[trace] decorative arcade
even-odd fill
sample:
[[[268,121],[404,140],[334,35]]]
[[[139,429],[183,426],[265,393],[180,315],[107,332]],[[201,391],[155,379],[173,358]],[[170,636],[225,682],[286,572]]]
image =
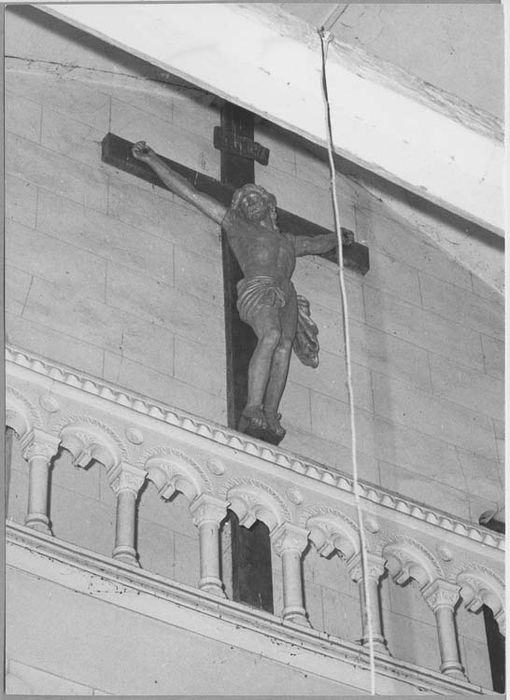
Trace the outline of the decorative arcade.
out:
[[[111,561],[81,549],[79,558],[104,578],[118,579],[124,586],[151,590],[153,595],[183,595],[193,609],[213,609],[232,624],[248,625],[252,637],[270,637],[301,646],[301,654],[327,655],[325,675],[339,673],[338,657],[368,679],[367,620],[352,480],[319,464],[177,410],[20,351],[7,348],[7,424],[18,436],[29,474],[25,525],[7,522],[7,563],[19,564],[34,545],[39,556],[72,565],[72,546],[52,536],[51,463],[62,450],[70,452],[75,467],[86,470],[93,462],[101,463],[116,500],[115,525],[111,543]],[[368,549],[368,578],[376,662],[378,693],[406,687],[440,693],[491,692],[469,684],[456,641],[456,609],[460,603],[475,613],[484,605],[491,610],[501,633],[505,633],[503,537],[480,526],[473,525],[365,483],[360,484]],[[144,484],[167,501],[178,491],[186,497],[199,544],[200,566],[196,573],[196,591],[140,569],[136,535],[137,502],[145,497]],[[249,528],[258,520],[268,526],[274,561],[280,561],[284,605],[272,615],[226,599],[221,567],[222,525],[229,510],[235,513],[241,526]],[[339,556],[352,579],[359,587],[363,637],[355,644],[312,629],[306,607],[308,596],[302,572],[302,555],[311,546],[323,557]],[[379,581],[387,575],[401,586],[414,579],[435,620],[441,668],[428,669],[396,659],[384,636],[384,615],[379,594]]]

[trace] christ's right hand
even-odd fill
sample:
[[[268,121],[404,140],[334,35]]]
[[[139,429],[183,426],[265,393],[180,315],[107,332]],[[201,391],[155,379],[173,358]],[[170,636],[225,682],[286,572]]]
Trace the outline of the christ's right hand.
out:
[[[145,141],[139,141],[132,146],[131,150],[133,157],[147,164],[155,173],[163,185],[186,201],[194,206],[205,214],[217,223],[221,225],[226,213],[226,207],[221,204],[214,198],[204,193],[198,191],[191,182],[180,174],[164,159],[158,156],[153,149],[148,146]]]
[[[132,153],[135,158],[141,161],[145,162],[149,162],[155,158],[156,154],[153,149],[148,146],[145,141],[139,141],[133,145],[132,149]]]

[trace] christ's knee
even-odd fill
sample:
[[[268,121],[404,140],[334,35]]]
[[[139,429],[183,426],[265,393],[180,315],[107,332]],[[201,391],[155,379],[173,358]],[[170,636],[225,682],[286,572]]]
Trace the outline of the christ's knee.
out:
[[[276,350],[277,354],[285,355],[290,353],[292,348],[293,340],[287,337],[282,335],[279,340]]]
[[[279,345],[281,338],[281,332],[277,329],[273,328],[263,333],[259,338],[259,345],[265,349],[269,351],[274,351]]]

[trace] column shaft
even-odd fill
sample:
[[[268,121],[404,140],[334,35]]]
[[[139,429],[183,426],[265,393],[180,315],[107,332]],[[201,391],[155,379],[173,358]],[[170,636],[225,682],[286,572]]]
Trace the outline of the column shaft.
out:
[[[203,493],[192,502],[190,506],[193,521],[199,532],[200,562],[200,578],[198,584],[199,589],[220,597],[226,597],[220,575],[221,568],[220,559],[220,525],[227,513],[227,503],[214,497],[209,494]]]
[[[439,642],[441,661],[440,669],[442,673],[460,678],[464,678],[458,652],[453,608],[450,606],[442,605],[436,608],[435,613]]]
[[[199,588],[205,591],[221,597],[225,597],[223,586],[220,576],[219,524],[210,520],[200,523],[199,530],[200,558],[200,573]]]
[[[301,566],[301,556],[308,543],[308,531],[288,522],[283,522],[271,534],[273,547],[282,560],[283,592],[283,600],[284,606],[282,614],[284,621],[288,621],[305,626],[310,626],[304,605],[303,594],[303,586]]]
[[[295,549],[287,549],[282,552],[283,588],[283,599],[284,603],[283,618],[298,624],[309,626],[309,622],[307,618],[303,602],[302,584],[301,575],[301,553]]]
[[[130,489],[121,489],[117,495],[116,521],[115,546],[113,552],[113,558],[117,559],[126,563],[139,566],[135,545],[136,492]]]
[[[384,636],[382,631],[380,602],[378,584],[378,579],[368,575],[367,583],[370,607],[370,618],[372,630],[372,639],[375,651],[382,653],[389,654]],[[363,579],[360,579],[359,584],[362,625],[362,643],[365,647],[369,645],[369,639],[368,612],[365,597],[365,588]]]
[[[436,620],[441,661],[440,670],[443,674],[463,679],[465,678],[459,655],[457,643],[454,613],[455,606],[458,602],[460,589],[458,585],[441,579],[435,579],[423,588],[422,592],[427,603],[433,612]]]
[[[47,533],[51,533],[49,524],[48,509],[49,471],[50,467],[50,463],[46,456],[36,455],[30,459],[29,468],[28,501],[27,514],[25,520],[25,524],[29,527]]]

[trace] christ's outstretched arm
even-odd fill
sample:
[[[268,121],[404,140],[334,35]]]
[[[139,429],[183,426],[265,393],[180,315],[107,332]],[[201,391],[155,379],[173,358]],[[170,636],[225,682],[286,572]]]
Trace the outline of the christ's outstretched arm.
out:
[[[295,252],[296,256],[315,255],[319,255],[328,252],[337,246],[337,237],[335,233],[328,233],[323,235],[311,236],[295,236]]]
[[[295,252],[296,256],[314,255],[320,255],[328,252],[337,246],[337,234],[332,232],[315,236],[295,236]],[[354,241],[354,235],[352,231],[342,227],[341,229],[343,245],[351,245]]]
[[[209,196],[199,192],[183,177],[172,169],[147,145],[145,141],[138,141],[132,148],[132,152],[134,157],[150,166],[168,188],[183,199],[193,205],[217,223],[221,225],[227,209],[216,200]]]

